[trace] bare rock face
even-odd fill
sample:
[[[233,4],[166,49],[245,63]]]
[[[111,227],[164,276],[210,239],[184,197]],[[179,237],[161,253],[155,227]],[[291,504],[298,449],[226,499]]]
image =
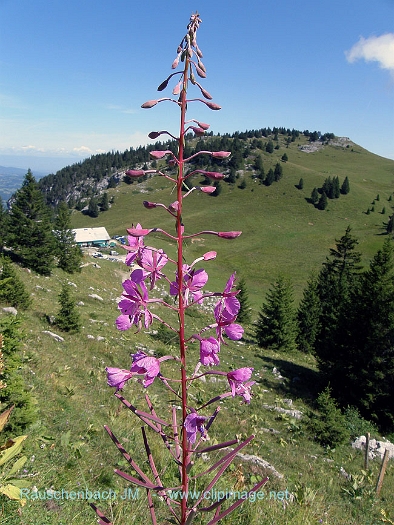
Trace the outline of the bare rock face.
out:
[[[42,333],[46,334],[53,338],[57,341],[60,342],[64,342],[64,338],[50,331],[43,331]]]
[[[8,313],[16,316],[18,313],[17,309],[13,307],[3,307],[2,310],[4,313]]]
[[[388,441],[382,440],[370,439],[369,444],[369,457],[372,459],[376,457],[382,459],[387,448],[389,451],[389,458],[394,458],[394,444]],[[365,450],[366,444],[366,436],[361,436],[356,438],[354,442],[352,443],[352,447],[356,449]]]

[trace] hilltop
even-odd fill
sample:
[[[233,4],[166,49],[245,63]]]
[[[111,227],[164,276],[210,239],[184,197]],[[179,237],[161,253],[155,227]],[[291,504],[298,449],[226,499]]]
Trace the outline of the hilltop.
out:
[[[234,152],[229,161],[211,166],[206,159],[194,168],[223,171],[227,177],[220,184],[220,195],[213,197],[194,192],[185,203],[185,226],[188,233],[205,229],[230,230],[243,230],[243,234],[235,243],[209,239],[219,255],[211,278],[214,286],[223,272],[231,272],[234,268],[248,281],[253,307],[258,307],[270,283],[281,273],[292,278],[298,299],[310,273],[318,270],[336,239],[341,237],[349,225],[359,241],[365,265],[384,242],[385,224],[392,213],[391,199],[394,189],[394,161],[374,155],[347,139],[335,137],[324,140],[310,140],[312,134],[281,130],[259,130],[249,132],[192,139],[189,151],[205,149],[229,149]],[[73,172],[81,180],[68,179],[75,190],[90,194],[77,208],[85,207],[85,212],[74,210],[72,217],[73,227],[105,226],[110,235],[123,235],[130,224],[139,222],[147,227],[162,226],[171,231],[173,227],[170,217],[159,210],[146,210],[141,203],[146,200],[169,204],[167,181],[161,177],[146,178],[133,182],[123,178],[127,168],[152,168],[149,150],[167,148],[170,144],[157,144],[131,152],[107,154],[100,157],[108,163],[114,158],[123,163],[122,169],[115,166],[105,175],[99,169],[96,177],[82,178],[88,167],[94,165],[95,157]],[[328,177],[338,177],[341,185],[347,176],[350,183],[350,192],[335,199],[328,199],[328,206],[323,212],[309,202],[313,188],[321,188]],[[57,176],[41,179],[40,185],[51,203],[59,198]],[[111,207],[94,218],[86,213],[88,204],[92,197],[99,202],[105,192]],[[261,178],[261,171],[255,167],[260,158],[265,176],[279,164],[282,170],[280,180],[267,186]],[[187,257],[192,259],[199,256],[206,240],[202,239],[189,244]],[[195,175],[188,184],[198,185],[206,182],[202,176]],[[139,161],[131,164],[130,158],[133,154]],[[77,201],[67,189],[64,195]],[[267,152],[267,147],[272,142],[272,153]],[[302,178],[302,189],[298,186]]]

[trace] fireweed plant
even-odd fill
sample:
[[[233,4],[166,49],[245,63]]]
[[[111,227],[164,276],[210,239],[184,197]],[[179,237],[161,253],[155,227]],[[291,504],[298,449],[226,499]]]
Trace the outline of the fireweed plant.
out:
[[[118,306],[120,314],[116,321],[117,328],[122,331],[134,327],[148,329],[156,320],[178,335],[179,342],[179,355],[168,355],[158,358],[146,354],[140,350],[131,355],[131,369],[106,368],[108,385],[116,389],[115,396],[143,422],[142,436],[151,472],[146,474],[132,458],[109,428],[105,428],[113,442],[132,468],[134,476],[116,468],[115,473],[133,484],[146,489],[148,506],[153,524],[158,524],[153,496],[156,492],[155,502],[164,502],[170,515],[167,521],[184,525],[191,524],[199,512],[212,512],[207,525],[213,525],[229,514],[267,482],[268,477],[258,483],[242,498],[227,506],[224,497],[207,507],[203,505],[204,494],[209,493],[240,451],[253,439],[253,434],[241,443],[237,439],[205,447],[212,425],[220,410],[220,403],[224,398],[239,396],[247,403],[251,401],[252,373],[254,368],[246,367],[227,372],[212,368],[220,365],[220,346],[225,343],[224,336],[232,340],[240,340],[244,330],[236,321],[240,306],[234,286],[235,272],[230,276],[222,293],[203,292],[209,274],[203,269],[195,269],[198,263],[216,259],[216,252],[209,251],[189,264],[184,262],[183,245],[185,239],[203,235],[215,235],[224,239],[234,239],[241,235],[240,231],[218,232],[209,230],[186,235],[182,219],[184,199],[194,190],[209,194],[216,189],[212,186],[194,187],[183,194],[184,182],[195,173],[202,174],[212,180],[224,179],[222,173],[197,170],[185,173],[185,164],[198,155],[205,154],[217,159],[224,159],[230,157],[230,151],[201,151],[184,159],[185,136],[190,131],[201,137],[210,125],[194,120],[186,120],[186,113],[190,102],[198,101],[214,111],[221,108],[212,101],[211,95],[197,82],[196,77],[205,78],[206,72],[196,38],[201,19],[197,13],[191,16],[186,33],[178,47],[172,70],[182,65],[181,71],[172,73],[158,88],[158,92],[164,90],[173,76],[179,75],[179,80],[171,93],[179,98],[161,98],[145,102],[141,108],[150,108],[163,101],[173,101],[180,109],[180,137],[175,137],[166,131],[152,132],[148,136],[153,139],[164,134],[170,135],[178,144],[178,155],[169,150],[149,152],[155,160],[167,158],[169,169],[176,168],[177,175],[175,179],[165,169],[130,170],[125,173],[133,179],[148,174],[157,174],[169,180],[176,188],[177,200],[169,205],[146,201],[142,204],[147,208],[162,208],[175,219],[175,236],[159,228],[145,229],[139,224],[129,229],[126,264],[133,267],[129,278],[123,282],[123,294]],[[147,407],[144,411],[133,406],[120,392],[129,380],[136,376],[145,390],[157,379],[175,398],[182,409],[181,422],[178,417],[176,405],[172,407],[172,416],[169,421],[157,415],[148,393],[144,396]],[[150,450],[146,426],[160,436],[179,473],[180,484],[176,487],[165,487]],[[188,391],[192,383],[208,373],[226,377],[227,391],[218,395],[199,406],[193,406],[188,400]],[[218,297],[213,313],[214,322],[191,335],[186,335],[185,314],[187,309],[200,304],[208,297]],[[150,247],[145,244],[145,239],[151,232],[159,232],[177,243],[177,260],[171,260],[163,250]],[[193,465],[198,455],[227,448],[218,461],[201,473],[193,475]],[[170,296],[174,296],[175,301],[172,305],[160,298],[150,298],[150,293],[160,279],[168,283]],[[154,303],[176,312],[178,319],[177,327],[172,326],[149,309]],[[188,499],[189,484],[201,477],[210,475],[209,480],[198,499]],[[194,341],[200,345],[200,360],[191,370],[187,362],[187,346]],[[163,373],[164,363],[170,360],[179,363],[180,378],[172,380]],[[189,83],[199,89],[203,98],[187,99]],[[111,523],[95,505],[91,504],[97,515],[99,524]],[[163,271],[173,265],[175,277],[169,278]],[[171,493],[180,490],[181,498],[173,499]],[[212,413],[210,405],[216,405]]]

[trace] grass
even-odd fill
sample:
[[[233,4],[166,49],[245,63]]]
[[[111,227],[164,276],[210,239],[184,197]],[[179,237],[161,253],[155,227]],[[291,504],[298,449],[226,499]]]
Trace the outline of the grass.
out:
[[[193,240],[186,249],[187,258],[191,260],[200,255],[205,246],[218,251],[218,258],[211,266],[210,277],[213,287],[219,287],[222,274],[229,274],[235,269],[244,278],[250,290],[251,302],[255,308],[259,308],[271,283],[282,273],[292,279],[297,300],[301,297],[303,288],[310,273],[319,270],[335,241],[342,236],[349,225],[360,242],[359,246],[365,266],[384,242],[383,223],[393,211],[388,199],[393,192],[394,161],[374,155],[355,145],[349,148],[326,146],[316,153],[303,153],[297,146],[307,142],[304,136],[287,148],[283,145],[271,155],[252,149],[253,155],[263,153],[265,172],[279,160],[285,151],[290,161],[283,164],[284,175],[282,180],[267,187],[252,179],[253,171],[244,170],[235,186],[222,182],[223,190],[219,197],[211,197],[195,192],[185,200],[185,222],[186,234],[205,229],[228,230],[243,230],[243,235],[234,242],[225,241],[212,237]],[[94,219],[77,212],[73,214],[73,227],[105,226],[110,234],[124,234],[127,227],[139,222],[145,227],[161,226],[172,232],[173,222],[161,209],[147,210],[141,205],[143,200],[170,203],[175,197],[168,194],[169,190],[163,178],[156,177],[141,184],[123,185],[108,192],[116,198],[111,209]],[[326,211],[320,211],[307,202],[314,187],[320,187],[328,176],[339,176],[341,185],[346,175],[350,181],[350,193],[330,202]],[[375,211],[367,215],[366,211],[379,193],[380,201],[375,203]],[[244,177],[248,183],[244,191],[237,187]],[[302,176],[304,183],[303,191],[295,188]],[[162,239],[153,240],[153,236],[149,242],[162,246]],[[200,182],[197,176],[193,181],[195,185]],[[380,214],[384,206],[387,214]],[[246,162],[253,163],[252,155]],[[152,189],[147,193],[143,193],[147,187]]]
[[[85,256],[82,274],[68,276],[56,269],[51,277],[40,277],[17,268],[19,275],[32,292],[32,308],[22,313],[24,336],[22,375],[37,401],[38,422],[30,428],[24,450],[28,460],[22,473],[43,495],[46,490],[63,491],[64,498],[28,500],[24,507],[0,497],[0,522],[5,525],[93,525],[97,519],[85,500],[66,499],[66,493],[83,490],[102,496],[110,488],[120,496],[130,486],[112,472],[114,468],[126,469],[125,463],[102,428],[107,423],[136,461],[149,473],[141,435],[140,421],[118,403],[106,382],[105,366],[130,367],[130,352],[142,347],[161,355],[171,353],[171,341],[164,342],[153,333],[118,332],[113,324],[117,314],[116,299],[122,291],[121,282],[128,273],[123,265],[103,260],[99,261],[100,268],[93,266],[94,259]],[[188,243],[184,254],[189,262],[209,250],[218,250],[218,259],[206,266],[210,276],[208,290],[221,290],[234,267],[245,278],[255,315],[269,286],[280,273],[291,276],[299,299],[309,273],[319,269],[329,250],[350,224],[359,240],[365,264],[383,243],[381,224],[385,217],[376,212],[366,216],[365,211],[379,192],[381,205],[391,210],[388,200],[393,190],[393,162],[368,153],[357,146],[347,149],[328,147],[314,154],[300,153],[296,143],[264,157],[265,171],[286,151],[290,160],[284,166],[284,179],[268,188],[252,180],[250,171],[244,171],[248,186],[244,190],[223,183],[224,189],[218,199],[195,193],[188,198],[185,216],[187,233],[202,229],[243,230],[244,234],[236,241],[227,242],[211,237]],[[250,405],[243,405],[236,399],[226,399],[210,433],[209,444],[256,434],[247,451],[270,463],[282,477],[277,477],[270,469],[239,458],[216,489],[246,490],[267,474],[270,478],[262,499],[246,503],[221,523],[227,525],[290,525],[309,524],[352,525],[381,523],[381,509],[393,520],[394,496],[394,465],[389,462],[380,498],[374,497],[374,488],[380,466],[380,460],[370,461],[370,471],[362,480],[363,454],[346,444],[334,450],[322,448],[309,433],[306,416],[322,387],[314,358],[300,353],[285,354],[259,348],[254,343],[253,324],[248,326],[243,341],[229,343],[220,350],[222,369],[227,370],[247,366],[254,366],[254,397]],[[141,193],[142,185],[123,185],[111,191],[115,196],[115,205],[96,220],[75,212],[73,227],[105,226],[111,235],[120,234],[133,223],[141,222],[144,227],[164,226],[171,232],[172,222],[157,210],[149,211],[141,206],[141,199],[170,202],[163,179],[149,179],[150,194]],[[72,291],[80,312],[83,327],[81,334],[62,334],[47,321],[58,311],[58,296],[64,279],[73,282]],[[141,490],[140,497],[96,501],[115,524],[146,524],[148,520],[145,497]],[[320,212],[306,201],[314,186],[320,186],[327,175],[350,176],[351,193],[329,204],[328,211]],[[150,443],[162,477],[167,483],[176,484],[175,469],[154,434]],[[167,419],[174,401],[157,381],[148,390],[158,414]],[[222,391],[223,384],[202,380],[191,390],[191,399],[206,399]],[[194,310],[186,317],[189,334],[213,319],[203,310]],[[130,382],[125,389],[125,397],[140,409],[145,410],[140,384]],[[277,411],[275,407],[288,408],[288,398],[305,415],[301,421]],[[187,351],[190,367],[198,358],[198,346],[192,343]],[[175,248],[154,237],[149,241],[173,255]],[[66,341],[58,343],[46,333],[46,329],[62,335]],[[208,463],[200,457],[193,468],[201,473]],[[174,363],[166,361],[165,374],[175,374]],[[301,176],[304,180],[304,190],[295,189]],[[167,515],[161,510],[158,521],[163,524]],[[354,477],[350,481],[343,476],[342,469]],[[278,369],[284,379],[278,379],[273,368]],[[92,299],[89,294],[96,294],[104,300]],[[221,454],[210,453],[210,462]],[[196,525],[208,521],[197,517]]]
[[[85,499],[77,500],[67,499],[66,494],[83,490],[102,496],[110,488],[118,494],[116,501],[95,501],[117,525],[148,523],[143,491],[133,500],[134,488],[124,501],[119,497],[130,486],[112,472],[114,468],[126,469],[126,465],[102,427],[107,423],[138,464],[149,470],[143,446],[139,420],[119,404],[106,384],[105,366],[129,367],[129,353],[140,347],[153,350],[158,355],[171,352],[168,345],[147,332],[119,334],[113,326],[117,313],[116,298],[121,291],[122,266],[100,260],[101,269],[86,265],[81,274],[70,276],[74,298],[85,303],[79,308],[84,327],[81,334],[61,334],[65,339],[64,343],[55,342],[44,330],[60,331],[47,323],[46,316],[56,315],[58,294],[65,276],[59,269],[49,278],[30,275],[18,269],[21,277],[33,292],[33,306],[23,314],[25,338],[23,350],[24,362],[22,373],[37,401],[39,421],[27,431],[29,435],[25,449],[28,459],[23,475],[43,494],[45,490],[63,491],[64,498],[59,500],[29,500],[22,509],[18,504],[1,499],[1,523],[5,525],[67,524],[94,525],[95,518]],[[243,342],[231,342],[221,350],[221,361],[224,370],[253,365],[257,382],[254,399],[249,406],[232,399],[226,401],[211,431],[209,444],[255,434],[256,438],[247,448],[247,453],[256,455],[269,462],[283,477],[278,479],[271,471],[240,459],[215,488],[246,490],[265,474],[271,477],[264,489],[264,499],[246,503],[230,517],[224,520],[223,524],[280,524],[319,523],[340,524],[379,523],[380,508],[389,513],[393,507],[394,467],[389,463],[380,499],[372,497],[380,463],[377,459],[371,462],[371,481],[365,481],[362,496],[347,494],[352,485],[341,474],[341,467],[351,474],[360,476],[364,456],[348,444],[331,451],[319,446],[308,432],[305,418],[301,422],[266,406],[289,408],[285,399],[293,399],[292,407],[306,414],[320,389],[319,378],[314,357],[295,353],[289,355],[258,348],[253,341],[253,326],[249,326]],[[155,435],[150,437],[152,450],[164,480],[176,486],[175,470]],[[156,380],[148,392],[159,414],[166,419],[174,401]],[[199,381],[191,392],[191,399],[207,399],[222,390],[222,384]],[[140,385],[131,382],[125,389],[126,398],[141,409],[145,409]],[[186,317],[190,331],[209,321],[203,310]],[[190,364],[198,360],[198,345],[191,344],[188,351]],[[198,473],[206,467],[206,462],[199,458],[194,468]],[[173,364],[167,361],[166,374],[176,373]],[[273,371],[275,366],[285,379],[279,381]],[[88,298],[93,293],[102,297],[104,301]],[[159,522],[164,523],[165,513],[159,513]],[[210,453],[210,461],[220,454]],[[105,341],[98,341],[97,336],[105,337]],[[207,522],[197,518],[196,524]]]

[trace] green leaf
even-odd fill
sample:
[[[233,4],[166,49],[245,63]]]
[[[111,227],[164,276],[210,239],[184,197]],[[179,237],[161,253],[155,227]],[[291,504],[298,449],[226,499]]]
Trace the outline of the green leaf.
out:
[[[7,473],[7,478],[13,474],[20,470],[27,460],[27,458],[28,457],[24,456],[20,458],[15,462],[15,463],[8,474]]]
[[[11,484],[8,484],[4,486],[0,486],[0,493],[1,493],[5,495],[10,499],[15,500],[20,500],[23,506],[25,504],[26,500],[22,500],[20,496],[20,488],[17,487]]]
[[[8,447],[1,453],[0,458],[0,466],[4,464],[18,454],[22,448],[22,444],[23,442],[27,437],[27,435],[23,435],[25,436],[20,436],[11,440],[8,441],[14,444]]]

